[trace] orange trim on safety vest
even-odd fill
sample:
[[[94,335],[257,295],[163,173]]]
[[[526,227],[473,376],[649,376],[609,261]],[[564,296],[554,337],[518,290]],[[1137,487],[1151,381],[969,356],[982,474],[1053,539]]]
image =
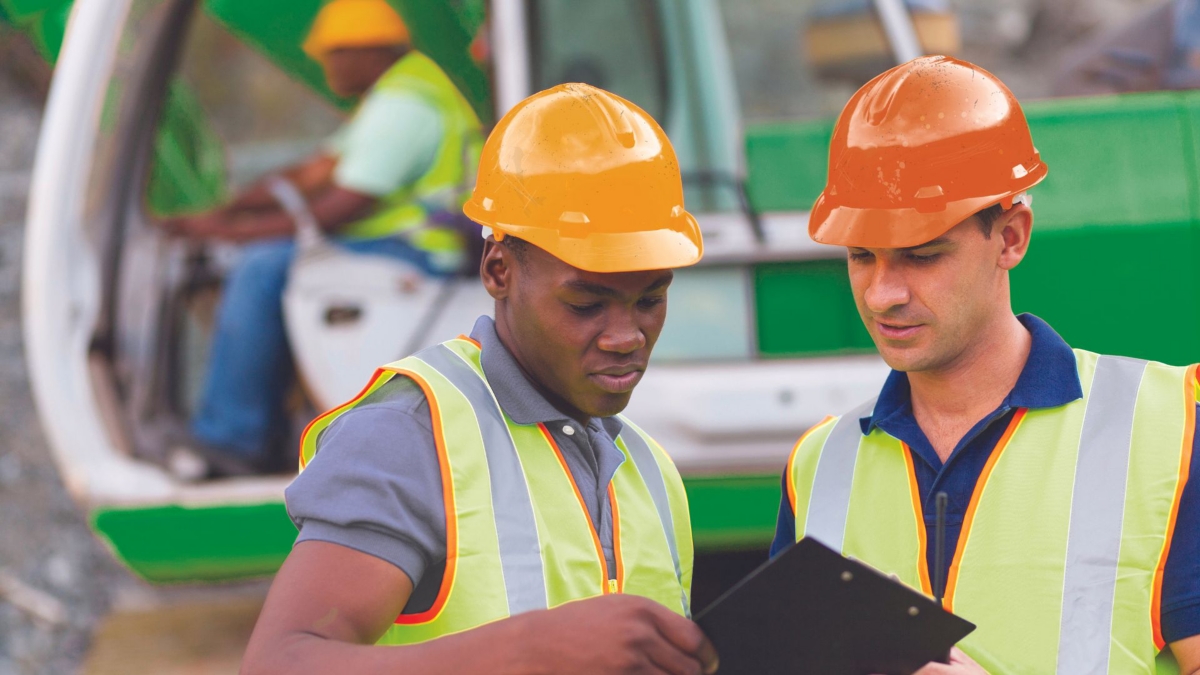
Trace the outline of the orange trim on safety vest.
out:
[[[948,571],[943,603],[945,609],[952,612],[954,595],[959,568],[980,499],[992,471],[1003,451],[1028,411],[1028,408],[1018,408],[1005,432],[997,443],[987,461],[976,484],[965,514],[954,554]]]
[[[471,343],[476,347],[482,350],[482,344],[469,336],[460,334],[457,338]]]
[[[367,395],[378,380],[387,370],[380,368],[375,370],[369,381],[358,394],[346,402],[323,413],[309,422],[302,433],[299,448],[299,464],[301,471],[306,467],[307,461],[304,455],[304,442],[312,428],[320,421],[330,416],[341,412],[358,402]]]
[[[442,431],[442,420],[437,400],[428,383],[416,372],[401,368],[389,368],[385,370],[409,377],[420,386],[430,407],[432,426],[441,474],[444,506],[446,517],[446,562],[441,585],[433,605],[426,611],[409,615],[402,614],[395,620],[395,624],[408,625],[426,623],[436,619],[445,606],[454,581],[458,554],[457,543],[457,512],[455,506],[452,475],[445,440]]]
[[[613,482],[610,481],[608,488],[608,495],[612,510],[613,544],[614,556],[616,568],[617,593],[623,593],[625,584],[625,570],[621,553],[620,536],[620,523],[618,503]]]
[[[933,592],[928,565],[927,550],[927,533],[923,515],[923,511],[912,452],[907,443],[901,442],[906,461],[905,466],[908,477],[913,510],[917,526],[917,536],[919,544],[919,550],[918,567],[921,589],[926,595],[932,596]]]
[[[590,531],[601,568],[603,577],[601,581],[601,587],[604,594],[610,594],[607,563],[605,558],[600,540],[580,491],[559,447],[548,430],[544,423],[538,423],[538,427],[549,444],[553,449],[561,467],[570,482]],[[614,547],[616,538],[616,513],[614,500]],[[621,564],[618,558],[618,568]]]
[[[1151,617],[1154,642],[1159,650],[1167,646],[1161,630],[1161,599],[1163,576],[1172,541],[1180,503],[1184,489],[1189,478],[1195,433],[1196,389],[1200,376],[1197,365],[1193,365],[1188,368],[1188,375],[1184,381],[1185,425],[1180,464],[1179,475],[1171,508],[1164,542],[1154,576],[1151,603]]]
[[[803,433],[794,446],[786,466],[786,479],[785,483],[787,492],[787,497],[790,503],[794,518],[796,515],[796,498],[795,487],[793,479],[793,470],[795,458],[799,448],[809,435],[822,426],[831,420],[835,419],[832,415],[827,415],[823,420]]]

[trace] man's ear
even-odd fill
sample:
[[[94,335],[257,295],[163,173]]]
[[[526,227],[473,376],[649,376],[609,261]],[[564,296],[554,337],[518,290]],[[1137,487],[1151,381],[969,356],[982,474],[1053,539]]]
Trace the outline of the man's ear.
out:
[[[998,262],[999,266],[1005,270],[1010,270],[1016,267],[1023,259],[1027,253],[1030,242],[1033,218],[1032,210],[1026,204],[1017,202],[1011,208],[1004,212],[994,225],[994,232],[998,232],[1003,245]]]
[[[487,292],[496,300],[506,299],[511,291],[513,274],[516,262],[512,251],[489,236],[484,243],[484,248],[480,265],[480,276]]]

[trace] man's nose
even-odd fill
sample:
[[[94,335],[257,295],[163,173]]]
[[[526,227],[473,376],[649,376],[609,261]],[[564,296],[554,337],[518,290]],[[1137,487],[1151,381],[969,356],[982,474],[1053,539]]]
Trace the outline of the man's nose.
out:
[[[631,313],[619,312],[620,316],[616,316],[607,325],[597,341],[597,346],[604,351],[622,354],[628,354],[643,348],[647,342],[645,334]]]
[[[864,294],[864,301],[868,309],[874,314],[883,314],[895,307],[902,306],[908,303],[911,297],[904,275],[899,269],[884,256],[877,256],[870,282]]]

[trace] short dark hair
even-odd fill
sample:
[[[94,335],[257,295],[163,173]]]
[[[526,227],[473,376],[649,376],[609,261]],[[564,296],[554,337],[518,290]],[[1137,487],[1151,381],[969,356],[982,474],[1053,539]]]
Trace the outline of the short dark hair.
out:
[[[990,239],[994,223],[1002,216],[1005,211],[1004,207],[999,202],[976,213],[977,223],[985,238]]]
[[[524,265],[527,259],[529,243],[524,240],[507,234],[500,242],[503,245],[511,252],[519,264]]]

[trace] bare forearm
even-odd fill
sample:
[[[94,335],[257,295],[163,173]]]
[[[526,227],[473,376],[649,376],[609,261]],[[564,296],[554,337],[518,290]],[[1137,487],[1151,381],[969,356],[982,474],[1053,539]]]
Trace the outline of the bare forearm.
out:
[[[321,154],[296,165],[284,169],[277,174],[292,183],[304,195],[309,198],[329,187],[336,164],[336,158]],[[229,207],[235,210],[256,210],[276,206],[276,199],[268,186],[269,176],[253,183],[240,193],[230,202]]]
[[[469,631],[414,645],[391,647],[366,646],[337,641],[310,634],[297,634],[283,638],[273,647],[265,646],[256,653],[248,652],[242,666],[242,675],[270,675],[286,673],[290,675],[322,674],[336,672],[397,675],[456,675],[462,673],[494,673],[498,675],[536,675],[539,671],[534,669],[521,645],[524,641],[519,621],[509,619]]]

